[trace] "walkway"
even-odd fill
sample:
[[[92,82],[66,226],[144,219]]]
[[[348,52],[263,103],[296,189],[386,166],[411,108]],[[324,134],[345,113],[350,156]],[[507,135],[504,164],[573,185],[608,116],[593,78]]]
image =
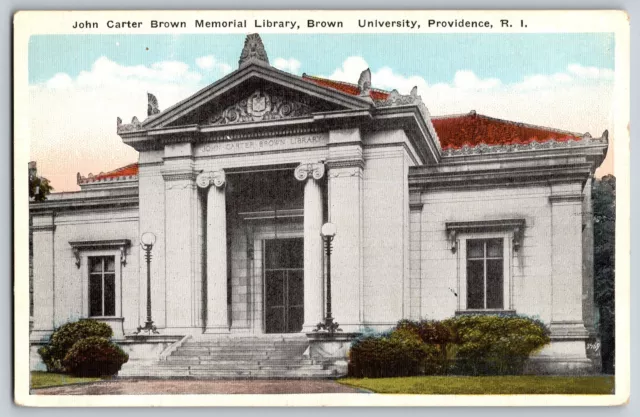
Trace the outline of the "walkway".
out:
[[[282,394],[343,393],[362,393],[362,390],[345,386],[330,380],[191,380],[170,380],[144,380],[126,379],[56,387],[32,390],[32,394],[41,395],[105,395],[118,394],[135,395],[158,394]]]

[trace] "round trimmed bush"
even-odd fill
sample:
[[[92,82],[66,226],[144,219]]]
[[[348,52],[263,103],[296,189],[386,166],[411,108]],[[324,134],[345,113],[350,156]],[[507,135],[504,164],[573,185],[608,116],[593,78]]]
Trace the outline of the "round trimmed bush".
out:
[[[407,329],[398,329],[379,335],[369,335],[356,340],[352,345],[349,355],[349,375],[356,377],[392,377],[417,375],[422,373],[424,362],[436,353],[434,348],[423,343],[419,336]]]
[[[455,373],[483,375],[520,374],[523,370],[524,364],[531,354],[540,349],[550,341],[548,328],[541,322],[527,317],[492,315],[464,315],[445,320],[444,324],[451,329],[454,338],[455,348]]]
[[[92,336],[83,339],[75,343],[65,356],[62,363],[66,370],[74,375],[86,377],[109,376],[114,375],[120,370],[122,365],[128,361],[128,356],[119,346],[105,338],[101,337]]]
[[[88,337],[94,337],[110,338],[113,334],[111,327],[104,323],[89,319],[82,319],[78,321],[65,324],[53,332],[48,345],[41,347],[38,351],[49,372],[66,372],[62,362],[66,355],[73,345],[79,341]]]

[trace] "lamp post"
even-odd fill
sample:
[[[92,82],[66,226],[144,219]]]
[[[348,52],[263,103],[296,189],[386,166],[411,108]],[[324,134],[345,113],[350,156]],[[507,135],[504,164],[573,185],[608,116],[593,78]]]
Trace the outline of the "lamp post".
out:
[[[321,235],[324,241],[325,245],[327,260],[326,306],[326,316],[323,322],[319,322],[314,332],[322,331],[326,331],[331,334],[337,331],[343,331],[339,328],[339,324],[335,322],[332,316],[331,289],[331,261],[332,241],[336,234],[336,226],[331,223],[325,223],[321,229]]]
[[[134,334],[138,334],[142,331],[146,331],[149,333],[159,334],[152,320],[151,305],[151,283],[150,274],[151,252],[153,246],[156,240],[156,236],[150,232],[145,232],[141,237],[141,246],[145,251],[145,256],[147,267],[147,319],[144,326],[145,327],[139,326]]]

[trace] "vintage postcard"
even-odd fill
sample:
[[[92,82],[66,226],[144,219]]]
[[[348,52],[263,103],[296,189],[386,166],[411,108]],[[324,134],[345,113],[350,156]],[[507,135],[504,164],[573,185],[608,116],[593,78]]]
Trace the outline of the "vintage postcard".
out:
[[[28,406],[526,405],[621,405],[629,398],[629,20],[624,11],[162,11],[30,12],[14,15],[15,319],[15,400]]]

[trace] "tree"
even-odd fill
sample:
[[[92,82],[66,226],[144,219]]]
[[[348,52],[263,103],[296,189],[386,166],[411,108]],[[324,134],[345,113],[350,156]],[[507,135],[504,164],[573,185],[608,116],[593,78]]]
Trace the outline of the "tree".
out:
[[[615,240],[616,178],[612,175],[608,175],[594,181],[592,192],[593,215],[594,221],[594,273],[595,299],[599,312],[599,328],[601,339],[602,370],[606,373],[614,373],[615,369]]]
[[[39,177],[37,174],[36,162],[29,162],[29,196],[30,200],[37,202],[41,202],[46,200],[48,195],[53,191],[53,187],[52,187],[47,179],[43,177]]]
[[[37,176],[37,165],[35,161],[31,161],[28,165],[29,185],[29,200],[35,202],[40,202],[45,201],[53,189],[47,178]],[[33,238],[31,226],[32,224],[32,217],[29,212],[29,277],[30,299],[30,316],[33,317],[33,290]]]

